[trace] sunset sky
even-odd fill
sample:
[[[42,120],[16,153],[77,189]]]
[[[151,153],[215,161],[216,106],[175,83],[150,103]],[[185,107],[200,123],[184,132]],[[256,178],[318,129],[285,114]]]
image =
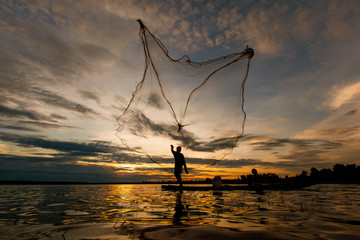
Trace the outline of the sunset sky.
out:
[[[245,133],[232,153],[216,165],[211,167],[200,164],[202,156],[191,156],[190,150],[183,146],[183,150],[190,172],[184,179],[213,177],[219,175],[225,178],[236,178],[243,174],[250,174],[252,168],[257,168],[260,173],[273,172],[282,176],[299,174],[303,170],[310,171],[311,167],[331,169],[334,163],[360,164],[360,4],[357,0],[324,1],[130,1],[0,1],[0,180],[87,181],[141,181],[153,179],[172,179],[172,174],[164,170],[173,166],[170,148],[171,140],[164,148],[161,166],[150,161],[146,156],[138,155],[128,150],[116,136],[117,118],[121,115],[144,72],[144,56],[137,19],[141,19],[154,35],[160,39],[175,60],[187,54],[193,62],[202,62],[244,50],[247,45],[255,51],[245,89],[245,110],[247,114]]]

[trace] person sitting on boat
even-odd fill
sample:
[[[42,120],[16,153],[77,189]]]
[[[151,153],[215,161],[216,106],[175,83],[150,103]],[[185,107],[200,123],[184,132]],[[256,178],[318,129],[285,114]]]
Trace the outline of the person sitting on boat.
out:
[[[262,184],[264,183],[264,179],[259,175],[256,169],[252,169],[252,173],[253,175],[251,176],[251,180],[249,184],[250,186],[254,188],[254,190],[258,193],[263,193],[263,191]]]
[[[181,176],[183,165],[185,170],[185,171],[188,175],[188,170],[186,164],[184,156],[181,152],[181,148],[179,145],[176,150],[177,151],[174,151],[174,147],[175,146],[171,145],[171,150],[174,156],[175,164],[174,170],[174,174],[177,180],[177,181],[180,185],[181,188],[182,186],[182,181]]]

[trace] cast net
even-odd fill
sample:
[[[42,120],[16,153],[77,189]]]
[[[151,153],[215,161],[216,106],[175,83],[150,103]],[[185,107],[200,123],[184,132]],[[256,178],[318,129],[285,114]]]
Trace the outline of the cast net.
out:
[[[253,49],[247,47],[243,52],[236,53],[203,62],[193,62],[186,55],[177,60],[171,58],[167,50],[160,40],[154,36],[142,22],[138,20],[140,24],[139,34],[142,41],[145,57],[144,73],[123,113],[117,119],[118,124],[117,135],[123,144],[134,153],[145,155],[154,162],[160,164],[172,156],[170,149],[170,144],[183,147],[185,156],[189,158],[201,160],[203,164],[212,165],[232,152],[244,132],[244,127],[246,116],[244,109],[244,89],[249,70],[250,60],[254,54]]]

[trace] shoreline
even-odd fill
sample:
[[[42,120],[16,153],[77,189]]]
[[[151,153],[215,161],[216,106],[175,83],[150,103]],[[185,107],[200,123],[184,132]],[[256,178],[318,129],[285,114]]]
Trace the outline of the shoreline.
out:
[[[20,180],[18,181],[0,181],[0,186],[3,185],[161,185],[172,184],[177,185],[178,183],[174,181],[175,182],[86,182],[68,181],[70,182],[64,181],[26,181]],[[333,181],[331,182],[313,182],[313,185],[320,184],[360,184],[360,182],[356,181],[350,182],[352,181]],[[183,182],[184,185],[212,185],[212,183],[206,182]],[[226,183],[226,181],[223,181],[224,184],[248,184],[243,182],[235,183]],[[274,184],[277,183],[292,183],[290,182],[286,182],[282,181],[284,182],[274,182]],[[269,184],[271,184],[270,181]]]

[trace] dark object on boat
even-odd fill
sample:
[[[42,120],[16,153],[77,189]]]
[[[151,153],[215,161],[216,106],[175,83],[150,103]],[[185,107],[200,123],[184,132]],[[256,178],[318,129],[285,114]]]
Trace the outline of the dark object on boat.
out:
[[[214,189],[213,186],[207,186],[209,185],[204,186],[200,185],[189,185],[180,187],[179,185],[161,185],[162,190],[178,190],[199,191],[220,190],[228,191],[235,190],[249,190],[253,191],[257,190],[252,186],[244,185],[229,185],[223,186],[219,189]],[[295,190],[300,189],[313,185],[313,183],[291,183],[286,183],[263,184],[262,187],[263,190]]]

